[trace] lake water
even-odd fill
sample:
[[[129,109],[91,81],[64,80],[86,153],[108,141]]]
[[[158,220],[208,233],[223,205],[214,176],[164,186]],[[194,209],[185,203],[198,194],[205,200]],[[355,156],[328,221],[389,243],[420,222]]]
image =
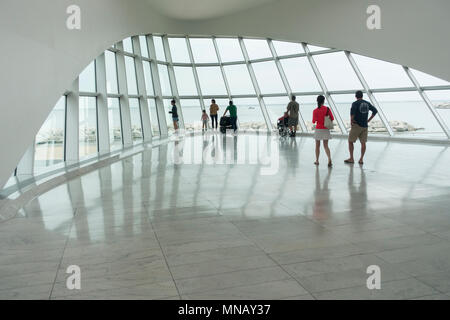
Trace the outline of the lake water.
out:
[[[405,102],[386,102],[380,103],[387,118],[391,121],[402,121],[421,129],[415,132],[407,132],[402,134],[444,136],[443,132],[424,102],[418,101],[409,101]],[[49,134],[53,128],[53,132],[64,129],[64,109],[54,109],[38,134],[37,141],[45,141]],[[264,123],[264,118],[257,102],[252,104],[242,105],[237,104],[239,121],[241,124],[258,123]],[[194,124],[201,127],[201,110],[199,105],[183,105],[182,110],[183,116],[186,124]],[[272,122],[275,124],[278,118],[282,116],[286,108],[286,104],[268,104],[267,109]],[[306,122],[311,122],[312,118],[312,113],[316,106],[315,104],[301,104],[300,109],[303,117]],[[337,107],[344,122],[350,119],[349,111],[350,112],[351,103],[337,103]],[[95,127],[96,123],[96,113],[95,108],[91,108],[86,119],[86,125],[89,127]],[[450,109],[436,109],[449,127],[450,125]],[[226,107],[219,105],[220,109],[219,114],[219,119]],[[170,115],[165,118],[170,121]],[[166,110],[168,113],[169,109],[166,105]],[[378,116],[373,120],[379,120]]]

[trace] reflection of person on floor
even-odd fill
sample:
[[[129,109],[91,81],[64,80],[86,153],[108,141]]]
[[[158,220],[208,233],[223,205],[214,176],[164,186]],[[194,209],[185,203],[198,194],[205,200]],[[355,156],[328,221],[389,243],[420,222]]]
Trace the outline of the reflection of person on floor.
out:
[[[316,166],[315,183],[314,198],[313,217],[315,220],[322,221],[328,218],[328,216],[332,207],[332,202],[330,198],[330,191],[328,186],[331,175],[332,170],[328,168],[328,173],[323,183],[323,186],[321,186],[320,173],[319,168]]]
[[[359,216],[365,216],[367,213],[367,190],[366,179],[364,169],[360,166],[360,174],[361,172],[359,187],[355,186],[354,175],[354,167],[350,165],[350,171],[348,181],[348,186],[350,197],[350,206],[351,214],[355,214]]]

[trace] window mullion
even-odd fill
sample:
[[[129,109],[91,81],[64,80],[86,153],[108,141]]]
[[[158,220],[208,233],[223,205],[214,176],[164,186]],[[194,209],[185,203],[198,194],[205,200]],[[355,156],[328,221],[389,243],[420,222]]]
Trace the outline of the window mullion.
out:
[[[79,160],[79,82],[77,77],[71,86],[70,93],[66,95],[66,99],[65,130],[64,137],[65,160],[67,164],[77,163]]]
[[[274,127],[271,122],[269,118],[265,103],[261,95],[261,93],[251,62],[250,64],[248,53],[244,43],[243,38],[239,37],[239,43],[249,72],[254,89],[257,95],[257,98],[259,102],[262,113],[266,123],[267,129],[269,131],[273,129]]]
[[[403,67],[403,68],[414,85],[422,98],[425,102],[428,108],[435,118],[446,135],[447,135],[448,139],[450,139],[450,133],[449,129],[441,117],[439,113],[435,110],[433,105],[432,103],[426,94],[420,86],[417,80],[408,67],[404,66]]]
[[[346,51],[345,52],[345,53],[351,65],[362,85],[367,94],[374,105],[379,111],[380,113],[380,117],[390,136],[394,136],[394,132],[388,121],[382,108],[371,91],[364,77],[358,67],[353,57],[350,52]]]
[[[158,65],[156,61],[156,53],[152,35],[146,35],[149,54],[151,60],[150,65],[151,63],[151,72],[152,80],[156,98],[156,106],[159,125],[160,129],[160,133],[162,137],[167,136],[168,132],[167,124],[165,114],[163,98],[160,80],[159,74]]]
[[[213,37],[213,42],[215,49],[216,53],[219,63],[221,71],[224,81],[228,96],[228,99],[231,100],[231,93],[227,77],[226,76],[220,53],[218,47],[216,39],[216,37]]]
[[[321,87],[324,94],[327,99],[334,114],[342,133],[348,133],[348,131],[332,98],[322,77],[309,49],[305,43],[302,43],[302,44],[307,55],[308,60],[317,79]]]
[[[176,81],[171,53],[169,44],[167,36],[162,36],[163,46],[165,54],[168,64],[168,69],[169,79],[172,90],[173,97],[176,101],[176,103],[178,106],[178,110],[177,110],[179,118],[180,128],[185,129],[185,124],[184,119],[183,112],[179,96],[178,87]]]
[[[200,101],[200,105],[202,110],[205,110],[205,106],[202,93],[198,75],[196,67],[194,65],[195,61],[194,60],[192,49],[189,39],[188,35],[186,38],[186,43],[188,51],[192,69],[194,77],[196,88],[197,86],[197,91]]]
[[[128,86],[127,81],[125,63],[125,58],[123,54],[117,53],[116,55],[117,73],[119,92],[121,94],[120,101],[120,107],[121,119],[123,142],[124,146],[128,146],[132,145],[131,120],[130,110],[129,105]],[[119,50],[123,50],[123,43],[118,41],[117,45]]]
[[[280,62],[273,44],[272,40],[268,39],[268,44],[273,56],[274,57],[276,66],[280,75],[285,88],[287,93],[289,97],[290,100],[293,94],[291,88],[284,71]],[[303,132],[307,132],[307,130],[305,122],[303,116],[301,112],[301,108],[299,108],[300,125],[302,129]]]
[[[135,63],[136,76],[138,92],[139,96],[139,101],[141,120],[141,125],[143,136],[143,141],[147,142],[152,140],[152,133],[150,119],[149,108],[148,104],[144,73],[140,43],[140,40],[138,36],[132,36],[132,42],[133,50],[137,57],[134,59]]]
[[[96,75],[96,90],[98,94],[97,99],[97,114],[99,149],[99,154],[108,153],[110,150],[109,130],[108,111],[108,103],[106,77],[106,73],[105,54],[103,53],[97,58],[95,63]]]

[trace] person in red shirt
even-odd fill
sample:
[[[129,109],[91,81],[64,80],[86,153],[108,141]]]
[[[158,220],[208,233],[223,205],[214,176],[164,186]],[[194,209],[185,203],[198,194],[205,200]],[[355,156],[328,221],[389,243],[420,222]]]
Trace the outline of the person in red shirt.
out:
[[[284,112],[284,115],[278,119],[278,121],[283,123],[283,124],[287,125],[286,120],[287,119],[289,118],[288,113],[289,112]]]
[[[328,166],[332,168],[332,163],[330,151],[328,144],[328,142],[331,138],[330,130],[324,126],[326,115],[330,116],[331,121],[335,119],[331,111],[331,109],[324,105],[325,100],[324,96],[321,95],[317,97],[317,103],[318,107],[313,112],[313,124],[316,124],[314,137],[316,141],[316,149],[315,147],[316,158],[315,165],[319,165],[320,145],[323,140],[324,149],[328,158]]]

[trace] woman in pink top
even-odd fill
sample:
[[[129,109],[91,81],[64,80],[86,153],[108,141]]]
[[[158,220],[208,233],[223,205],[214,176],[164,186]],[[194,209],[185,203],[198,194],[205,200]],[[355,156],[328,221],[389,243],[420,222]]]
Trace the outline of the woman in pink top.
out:
[[[314,164],[317,165],[319,164],[320,147],[320,141],[323,140],[324,149],[327,155],[328,159],[328,166],[332,168],[332,163],[329,146],[328,147],[328,142],[331,138],[330,130],[324,126],[325,118],[328,114],[331,120],[334,120],[333,113],[332,115],[331,109],[324,105],[325,97],[321,95],[317,97],[317,98],[318,109],[317,107],[313,112],[313,124],[316,124],[314,137],[316,141],[316,147],[315,151],[316,155],[316,160]]]

